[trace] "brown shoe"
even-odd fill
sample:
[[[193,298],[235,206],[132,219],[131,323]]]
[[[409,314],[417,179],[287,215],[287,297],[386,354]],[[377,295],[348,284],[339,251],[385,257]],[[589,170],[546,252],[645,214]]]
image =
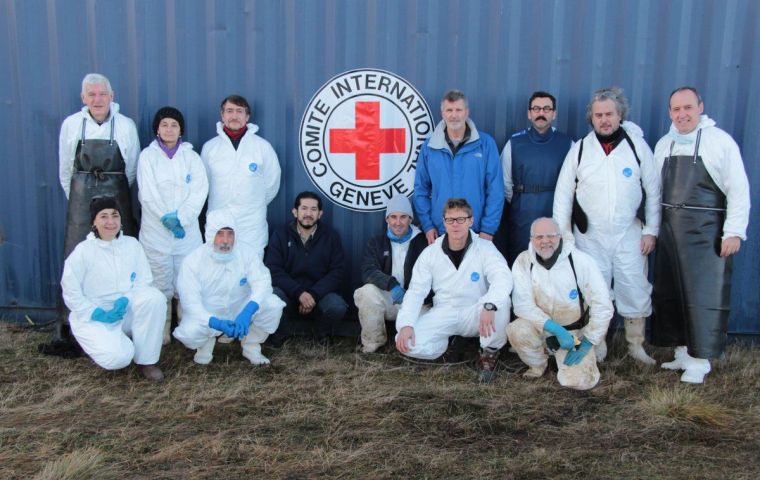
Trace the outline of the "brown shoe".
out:
[[[499,350],[496,350],[488,348],[483,348],[477,363],[479,374],[479,379],[481,383],[491,383],[496,377],[496,371],[498,360]]]
[[[144,377],[150,380],[156,382],[160,382],[164,380],[164,376],[160,368],[155,365],[138,365],[139,368]]]

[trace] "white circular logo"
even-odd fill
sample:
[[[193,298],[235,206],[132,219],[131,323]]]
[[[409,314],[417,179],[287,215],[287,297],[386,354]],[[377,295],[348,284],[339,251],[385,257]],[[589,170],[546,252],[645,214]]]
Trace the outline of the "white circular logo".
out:
[[[413,191],[417,157],[422,144],[434,128],[433,117],[422,95],[407,81],[391,72],[375,69],[360,69],[342,73],[331,79],[316,92],[304,112],[299,131],[300,152],[304,167],[312,181],[320,191],[337,204],[355,211],[376,211],[384,209],[388,200],[397,193],[409,196]]]

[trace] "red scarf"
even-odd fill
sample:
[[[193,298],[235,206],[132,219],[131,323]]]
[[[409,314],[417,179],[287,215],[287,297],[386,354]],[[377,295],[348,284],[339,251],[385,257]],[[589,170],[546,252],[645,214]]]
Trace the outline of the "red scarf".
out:
[[[237,140],[241,139],[243,135],[247,132],[247,125],[242,128],[238,130],[232,130],[225,126],[223,126],[223,129],[226,134],[229,138],[233,140]]]

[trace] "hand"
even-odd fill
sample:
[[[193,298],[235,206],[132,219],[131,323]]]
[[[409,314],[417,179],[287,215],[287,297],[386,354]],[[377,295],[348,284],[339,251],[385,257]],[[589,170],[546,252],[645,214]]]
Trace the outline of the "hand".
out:
[[[401,304],[403,301],[405,294],[405,289],[399,285],[397,285],[391,289],[391,294],[393,301],[394,304]]]
[[[731,237],[727,237],[722,240],[721,245],[720,257],[727,257],[736,253],[740,250],[741,240],[738,236],[733,236]]]
[[[493,239],[493,235],[488,234],[484,232],[480,232],[479,235],[479,237],[489,241],[492,241]]]
[[[433,228],[425,232],[425,235],[427,239],[428,243],[428,245],[433,244],[437,237],[438,237],[438,234],[437,229]]]
[[[92,321],[96,321],[104,323],[113,323],[107,318],[107,314],[106,311],[99,307],[98,307],[92,312],[91,317]]]
[[[641,254],[644,256],[650,255],[649,254],[654,251],[656,244],[656,237],[653,235],[646,234],[641,237],[640,248]]]
[[[308,292],[304,291],[299,297],[299,313],[303,315],[309,314],[313,309],[316,305],[316,302],[313,296]]]
[[[235,325],[233,321],[227,320],[223,320],[213,316],[209,318],[208,325],[211,328],[220,331],[226,335],[231,338],[235,338]]]
[[[580,363],[590,350],[593,345],[584,337],[581,339],[580,346],[576,349],[571,351],[567,354],[563,363],[568,366],[576,365]]]
[[[110,322],[107,323],[114,323],[118,321],[122,320],[126,312],[127,306],[129,302],[128,298],[122,296],[117,299],[114,303],[112,309],[106,314]]]
[[[185,236],[185,231],[183,227],[179,224],[176,224],[178,225],[171,229],[171,231],[175,238],[180,239],[184,238]]]
[[[575,338],[569,331],[551,319],[549,319],[544,323],[543,330],[544,330],[556,336],[561,349],[570,350],[575,346]]]
[[[481,309],[479,327],[479,335],[482,337],[488,337],[496,331],[495,320],[495,312],[483,309]]]
[[[162,224],[170,231],[174,229],[175,227],[181,225],[177,216],[177,212],[176,210],[163,215],[160,220]]]
[[[236,316],[234,323],[235,327],[234,336],[241,339],[248,334],[252,317],[256,313],[259,308],[259,304],[254,301],[249,301],[240,313]]]
[[[398,334],[396,341],[396,347],[399,352],[404,353],[408,353],[415,344],[415,335],[413,327],[407,326],[401,329]]]

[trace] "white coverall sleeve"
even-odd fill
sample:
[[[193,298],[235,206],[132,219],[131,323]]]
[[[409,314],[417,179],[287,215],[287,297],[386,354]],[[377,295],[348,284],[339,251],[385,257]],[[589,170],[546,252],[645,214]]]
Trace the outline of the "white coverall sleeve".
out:
[[[140,146],[140,141],[134,121],[125,117],[121,117],[128,123],[128,136],[127,155],[125,159],[125,172],[130,186],[134,185],[136,178],[138,158],[141,151]]]
[[[488,291],[480,300],[481,304],[492,303],[500,310],[508,311],[510,307],[510,297],[513,286],[512,276],[506,261],[490,240],[480,242],[483,253],[485,255],[484,270],[485,277],[489,285]]]
[[[137,168],[137,180],[139,189],[138,193],[138,197],[142,208],[156,218],[161,218],[164,214],[168,213],[168,208],[164,203],[158,189],[152,163],[148,161],[149,154],[147,152],[150,146],[141,153]]]
[[[577,165],[577,157],[579,147],[583,139],[575,143],[568,152],[563,163],[556,185],[553,206],[553,217],[559,225],[562,232],[567,232],[572,233],[571,220],[572,208],[576,185]]]
[[[248,262],[247,277],[249,279],[251,287],[251,294],[249,300],[261,305],[264,300],[270,296],[273,292],[271,276],[269,271],[257,257],[254,257]]]
[[[265,161],[268,167],[266,170],[267,177],[266,196],[266,203],[267,205],[274,199],[278,192],[280,184],[281,170],[279,162],[276,153],[270,144],[266,141],[263,151]]]
[[[74,154],[76,149],[72,148],[73,144],[70,140],[72,138],[71,125],[75,122],[70,122],[64,121],[62,124],[59,139],[59,177],[61,185],[68,200],[69,194],[70,184],[73,173]]]
[[[75,249],[65,261],[61,283],[64,301],[69,310],[75,314],[75,317],[82,318],[89,318],[98,306],[86,297],[82,289],[82,285],[84,281],[85,266],[83,262],[83,253],[82,249]]]
[[[411,280],[395,322],[397,331],[406,326],[412,326],[419,315],[425,299],[429,292],[432,286],[432,272],[433,270],[432,259],[435,247],[431,246],[422,251],[413,268]]]
[[[637,145],[637,151],[641,164],[640,169],[642,186],[646,194],[645,207],[645,216],[646,224],[643,228],[642,234],[657,236],[659,231],[661,216],[661,178],[652,151],[643,139]]]
[[[213,315],[204,306],[201,285],[199,279],[203,269],[201,265],[197,265],[199,257],[194,255],[186,257],[182,264],[178,275],[177,288],[182,305],[183,311],[187,314],[188,318],[192,317],[205,319],[207,325],[208,319]]]
[[[193,187],[190,192],[190,194],[177,211],[177,215],[181,225],[186,226],[193,224],[198,218],[207,198],[209,186],[206,170],[199,156],[191,151],[192,157],[190,173],[193,179]]]
[[[520,254],[513,265],[512,272],[514,284],[512,295],[513,309],[516,317],[524,319],[532,323],[538,331],[542,331],[544,324],[551,317],[547,313],[537,306],[534,299],[532,282],[530,268],[530,253],[526,251]]]
[[[592,344],[596,345],[604,339],[614,312],[607,285],[601,273],[591,257],[582,255],[582,252],[573,251],[578,278],[579,288],[589,309],[589,322],[583,329],[583,334]],[[579,261],[583,256],[585,260]]]
[[[136,274],[137,274],[134,287],[136,289],[144,288],[152,286],[153,277],[147,257],[141,244],[136,239],[134,243],[135,247],[134,255],[136,255]]]
[[[502,151],[501,155],[501,159],[504,182],[505,200],[510,203],[513,195],[513,187],[511,149],[511,140],[509,140]]]
[[[720,172],[725,194],[727,198],[727,210],[723,230],[723,239],[733,236],[737,236],[746,242],[746,231],[749,221],[750,205],[750,196],[748,178],[746,174],[739,147],[733,139],[726,134],[724,153],[721,157]]]

